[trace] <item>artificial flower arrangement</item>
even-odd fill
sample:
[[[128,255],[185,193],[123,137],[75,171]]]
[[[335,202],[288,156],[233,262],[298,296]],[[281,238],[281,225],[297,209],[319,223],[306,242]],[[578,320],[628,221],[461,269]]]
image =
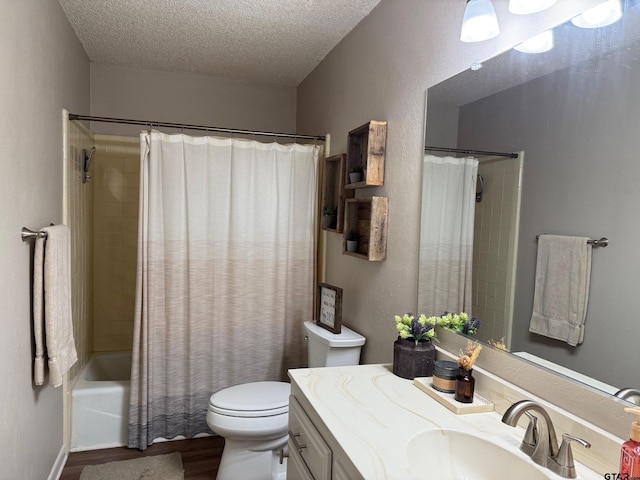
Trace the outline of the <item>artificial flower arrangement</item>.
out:
[[[405,313],[403,316],[395,315],[396,329],[400,338],[403,339],[413,339],[416,345],[422,341],[428,341],[436,337],[434,327],[437,322],[437,317],[427,317],[423,314],[419,314],[417,320],[412,313]]]
[[[471,336],[477,333],[478,329],[480,328],[481,322],[477,317],[471,317],[470,319],[468,314],[464,312],[456,313],[445,312],[441,317],[436,317],[437,325]]]
[[[463,369],[468,371],[472,370],[482,348],[482,345],[477,342],[469,340],[465,350],[460,352],[460,356],[457,361],[458,366]]]

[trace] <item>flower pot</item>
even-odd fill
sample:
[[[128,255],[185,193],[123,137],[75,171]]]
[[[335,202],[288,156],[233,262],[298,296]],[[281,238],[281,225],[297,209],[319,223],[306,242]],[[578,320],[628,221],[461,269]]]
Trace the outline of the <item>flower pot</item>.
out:
[[[337,220],[337,216],[335,215],[323,215],[322,218],[322,227],[326,229],[334,229],[336,228]]]
[[[398,338],[394,343],[393,373],[398,376],[407,379],[413,379],[416,377],[428,377],[433,375],[433,371],[435,360],[435,347],[431,341],[420,341],[417,345],[413,339],[402,339]]]
[[[357,183],[361,181],[362,179],[362,172],[351,172],[353,173],[349,173],[349,179],[351,184]]]
[[[356,240],[347,240],[346,243],[346,247],[348,252],[357,252],[358,250],[358,241]]]

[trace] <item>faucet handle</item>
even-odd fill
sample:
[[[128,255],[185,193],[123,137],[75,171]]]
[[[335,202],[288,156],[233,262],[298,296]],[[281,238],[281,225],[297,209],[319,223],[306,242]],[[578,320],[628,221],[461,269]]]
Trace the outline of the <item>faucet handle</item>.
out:
[[[566,478],[576,478],[576,473],[570,442],[577,442],[587,449],[591,447],[590,443],[580,438],[564,433],[562,436],[563,440],[558,452],[558,454],[555,459],[557,469],[556,473]]]

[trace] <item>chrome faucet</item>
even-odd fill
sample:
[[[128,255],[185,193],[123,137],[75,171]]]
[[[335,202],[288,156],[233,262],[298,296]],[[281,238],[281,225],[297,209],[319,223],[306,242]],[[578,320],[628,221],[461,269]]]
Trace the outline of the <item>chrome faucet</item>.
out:
[[[615,397],[630,401],[631,402],[640,405],[638,399],[640,399],[640,390],[633,388],[624,388],[619,390],[619,391],[615,393]],[[633,398],[635,400],[630,400]]]
[[[508,425],[515,427],[523,413],[529,417],[529,424],[525,433],[520,449],[531,457],[534,462],[566,478],[576,478],[576,473],[570,446],[570,441],[576,441],[586,448],[590,448],[590,444],[579,438],[563,433],[563,442],[559,449],[553,424],[546,410],[537,403],[530,400],[522,400],[511,405],[503,415],[502,422]],[[530,411],[537,412],[541,417],[543,421],[539,422],[538,417],[529,413]]]

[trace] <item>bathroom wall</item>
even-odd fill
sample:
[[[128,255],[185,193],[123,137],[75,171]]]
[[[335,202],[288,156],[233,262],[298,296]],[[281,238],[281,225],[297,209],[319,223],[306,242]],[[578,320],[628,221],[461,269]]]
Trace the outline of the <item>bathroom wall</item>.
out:
[[[485,160],[481,156],[477,174],[484,177],[485,185],[482,201],[475,204],[474,244],[473,259],[473,303],[472,314],[483,321],[477,336],[480,340],[488,341],[492,340],[499,341],[503,339],[508,347],[510,346],[511,326],[514,304],[515,274],[519,220],[520,196],[520,182],[522,170],[522,159],[496,158]]]
[[[97,149],[93,180],[95,192],[92,214],[94,221],[94,277],[93,344],[94,352],[132,350],[133,322],[135,295],[138,213],[139,171],[140,158],[139,149],[139,138],[97,134],[95,143]]]
[[[85,111],[89,108],[89,62],[56,0],[3,1],[0,19],[0,88],[2,100],[0,111],[0,204],[0,360],[0,397],[2,434],[0,438],[0,477],[8,479],[47,479],[55,463],[64,459],[63,438],[63,389],[47,385],[33,386],[32,373],[34,348],[32,338],[31,287],[33,243],[20,240],[20,229],[24,226],[34,229],[63,222],[63,132],[62,109]]]
[[[296,119],[296,89],[291,87],[261,84],[226,79],[189,73],[165,72],[91,63],[91,115],[100,116],[160,121],[253,130],[295,133]],[[97,123],[92,126],[92,132],[133,136],[137,136],[141,128],[137,126]]]
[[[425,91],[431,86],[469,67],[474,61],[487,59],[542,30],[565,21],[597,1],[571,0],[559,2],[550,9],[525,19],[507,13],[507,2],[494,2],[502,28],[501,36],[477,44],[464,44],[459,41],[460,24],[466,2],[444,0],[383,0],[380,4],[344,39],[298,87],[297,110],[298,132],[303,133],[327,131],[331,134],[331,155],[345,152],[348,131],[372,119],[388,121],[388,128],[384,187],[359,190],[357,196],[383,195],[389,197],[389,211],[387,259],[379,264],[341,255],[342,235],[326,232],[326,282],[343,288],[343,323],[368,337],[362,355],[365,363],[389,362],[392,358],[392,346],[395,334],[392,315],[416,309],[417,294],[421,160],[423,155]]]
[[[69,449],[71,437],[70,392],[77,376],[87,363],[92,351],[92,337],[93,283],[92,272],[93,260],[92,253],[93,217],[92,213],[93,197],[93,182],[82,182],[83,148],[88,153],[94,144],[93,137],[87,129],[76,123],[65,121],[63,126],[67,143],[64,148],[63,223],[69,226],[71,235],[71,292],[73,329],[78,361],[68,372],[64,384],[63,418],[64,424],[63,434],[65,446]]]

